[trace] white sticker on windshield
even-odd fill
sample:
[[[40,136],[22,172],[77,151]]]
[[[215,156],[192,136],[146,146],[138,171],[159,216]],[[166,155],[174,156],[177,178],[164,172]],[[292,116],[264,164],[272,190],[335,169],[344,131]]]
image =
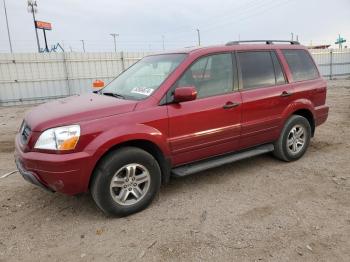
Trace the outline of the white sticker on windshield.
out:
[[[140,94],[147,96],[151,95],[153,93],[154,89],[145,87],[136,87],[132,89],[131,92],[131,93],[135,93]]]

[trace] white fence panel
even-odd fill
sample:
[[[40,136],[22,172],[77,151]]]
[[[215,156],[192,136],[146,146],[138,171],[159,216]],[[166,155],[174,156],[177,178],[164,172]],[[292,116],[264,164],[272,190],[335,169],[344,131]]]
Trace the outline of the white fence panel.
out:
[[[149,53],[124,53],[122,52],[118,53],[50,53],[38,54],[34,53],[22,54],[0,54],[0,105],[7,105],[30,104],[63,97],[75,94],[79,94],[91,91],[92,82],[96,79],[100,79],[108,83],[120,73],[127,68]]]
[[[103,80],[106,84],[114,78],[120,73],[146,55],[151,54],[144,52],[121,52],[117,53],[113,52],[101,53],[46,53],[0,54],[0,106],[5,105],[14,105],[36,103],[67,96],[91,91],[92,82],[96,79]],[[319,68],[322,75],[330,79],[350,76],[350,50],[329,49],[323,50],[316,49],[310,50]]]
[[[310,51],[319,67],[321,74],[325,77],[330,79],[346,77],[350,77],[350,49],[341,49],[343,50],[337,49],[314,49]]]

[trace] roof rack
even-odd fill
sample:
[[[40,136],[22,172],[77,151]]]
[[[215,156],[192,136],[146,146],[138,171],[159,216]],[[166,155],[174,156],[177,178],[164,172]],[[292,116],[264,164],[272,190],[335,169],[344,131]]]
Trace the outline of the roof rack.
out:
[[[277,42],[284,43],[290,43],[292,45],[297,45],[301,44],[297,41],[289,40],[242,40],[238,41],[231,41],[227,43],[226,42],[226,46],[235,45],[237,45],[241,43],[252,43],[265,42],[267,44],[272,44]]]

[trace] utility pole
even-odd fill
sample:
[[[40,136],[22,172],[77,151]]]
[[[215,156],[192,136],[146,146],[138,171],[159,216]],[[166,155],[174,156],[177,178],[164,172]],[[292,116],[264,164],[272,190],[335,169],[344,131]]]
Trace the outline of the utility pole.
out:
[[[36,34],[37,44],[39,54],[40,52],[40,44],[37,30],[36,23],[35,13],[39,10],[37,10],[37,5],[36,0],[28,0],[28,12],[32,13],[33,17],[34,26]]]
[[[297,34],[296,37],[296,41],[299,42],[299,39]]]
[[[163,34],[162,36],[162,42],[163,52],[165,49],[165,38]]]
[[[46,52],[49,52],[49,49],[47,44],[46,31],[47,30],[43,29],[43,33],[45,42],[45,48]]]
[[[4,9],[6,21],[7,27],[8,37],[10,49],[10,52],[13,53],[11,38],[10,33],[8,20],[7,13],[6,5],[5,0],[3,0]]]
[[[85,54],[85,41],[83,40],[79,40],[82,42],[83,51]]]
[[[109,34],[113,37],[114,41],[114,51],[117,52],[116,49],[116,37],[120,35],[119,34],[113,33]]]
[[[292,31],[291,35],[291,39],[293,42],[294,38],[294,35]]]
[[[197,31],[198,42],[198,46],[202,45],[201,44],[200,33],[200,31],[197,27],[196,31]]]

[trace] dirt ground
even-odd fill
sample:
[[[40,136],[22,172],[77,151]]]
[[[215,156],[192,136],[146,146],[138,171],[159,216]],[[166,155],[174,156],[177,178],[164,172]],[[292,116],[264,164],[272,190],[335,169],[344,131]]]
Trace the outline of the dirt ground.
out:
[[[301,160],[291,163],[280,162],[269,155],[265,155],[227,165],[181,179],[172,179],[170,184],[162,188],[157,200],[146,210],[126,218],[115,219],[107,217],[97,209],[89,194],[74,197],[49,193],[26,182],[18,174],[0,180],[0,261],[197,261],[350,261],[350,80],[329,81],[328,104],[330,108],[329,120],[317,129],[308,151]],[[27,107],[0,108],[0,175],[14,169],[13,152],[13,140]]]

